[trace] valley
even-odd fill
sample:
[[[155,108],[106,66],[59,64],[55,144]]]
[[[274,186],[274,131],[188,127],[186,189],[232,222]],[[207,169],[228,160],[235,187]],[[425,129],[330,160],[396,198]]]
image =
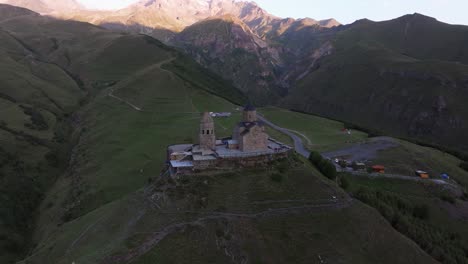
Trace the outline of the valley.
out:
[[[125,8],[115,11],[89,10],[72,1],[60,5],[44,0],[35,0],[36,6],[18,1],[8,0],[10,4],[21,6],[61,19],[87,22],[119,32],[147,34],[186,53],[203,66],[231,82],[248,97],[253,98],[257,104],[265,106],[273,105],[347,122],[375,133],[389,135],[444,149],[460,156],[466,155],[468,142],[464,142],[467,126],[464,121],[467,115],[462,102],[466,97],[467,69],[467,38],[468,30],[466,26],[446,24],[418,13],[380,22],[363,19],[347,25],[342,25],[334,19],[318,20],[310,18],[297,19],[276,17],[252,2],[216,0],[190,1],[141,0]],[[445,48],[446,43],[450,43],[450,48]]]

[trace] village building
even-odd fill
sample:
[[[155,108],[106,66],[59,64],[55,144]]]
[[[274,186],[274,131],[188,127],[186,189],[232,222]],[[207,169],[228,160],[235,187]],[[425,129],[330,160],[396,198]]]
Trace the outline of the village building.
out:
[[[210,115],[215,118],[227,118],[232,116],[232,113],[228,112],[218,112],[220,113],[211,112]]]
[[[372,172],[377,173],[384,174],[385,172],[385,167],[382,165],[375,165],[371,167],[372,171]]]
[[[199,144],[195,144],[173,145],[168,148],[168,157],[171,175],[191,174],[201,171],[211,169],[222,169],[240,167],[249,167],[262,165],[275,160],[286,157],[292,148],[269,137],[265,130],[265,125],[258,119],[255,107],[248,105],[243,110],[242,120],[234,128],[232,137],[221,139],[216,138],[215,124],[211,113],[203,113],[200,123],[199,136]]]
[[[420,170],[416,170],[415,173],[417,176],[423,179],[429,179],[430,177],[429,173],[425,171]]]

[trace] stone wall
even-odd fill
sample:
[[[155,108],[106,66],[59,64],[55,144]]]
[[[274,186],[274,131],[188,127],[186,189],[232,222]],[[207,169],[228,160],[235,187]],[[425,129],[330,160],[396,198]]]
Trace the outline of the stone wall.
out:
[[[194,169],[199,171],[210,170],[236,169],[239,168],[265,167],[272,162],[279,159],[287,158],[291,151],[286,152],[250,157],[238,158],[240,157],[232,158],[218,158],[217,160],[203,161],[198,161],[194,162]]]

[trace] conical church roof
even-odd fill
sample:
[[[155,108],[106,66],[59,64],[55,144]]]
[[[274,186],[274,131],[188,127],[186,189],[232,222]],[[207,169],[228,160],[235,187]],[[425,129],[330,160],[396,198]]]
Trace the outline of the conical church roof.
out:
[[[244,111],[256,111],[256,108],[250,103],[249,103],[244,107]]]
[[[213,123],[213,119],[210,114],[211,113],[205,112],[204,112],[202,116],[201,122],[204,123]]]

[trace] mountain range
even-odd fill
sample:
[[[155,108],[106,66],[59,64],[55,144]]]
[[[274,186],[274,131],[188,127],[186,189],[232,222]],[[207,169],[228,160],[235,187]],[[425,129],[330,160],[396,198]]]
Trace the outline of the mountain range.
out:
[[[78,10],[84,10],[84,6],[75,0],[31,0],[33,1],[27,0],[0,0],[0,3],[5,4],[26,8],[33,11],[44,14],[55,14],[67,12],[72,12]]]
[[[39,13],[50,14],[61,18],[89,22],[94,24],[121,30],[127,30],[162,37],[164,32],[169,31],[173,33],[179,32],[187,27],[205,19],[212,17],[227,15],[231,15],[236,17],[245,23],[258,35],[262,36],[273,30],[278,28],[291,19],[282,19],[268,13],[254,2],[250,2],[230,0],[199,0],[195,1],[187,0],[177,0],[173,1],[165,0],[142,0],[127,7],[122,9],[110,11],[102,10],[90,10],[85,8],[74,0],[61,1],[49,0],[32,0],[28,1],[18,0],[1,0],[0,3],[3,3],[26,8]],[[325,27],[331,27],[339,25],[340,23],[333,19],[317,21],[312,19],[307,19],[309,23]],[[170,34],[164,36],[170,39]]]
[[[457,138],[468,131],[463,100],[467,96],[465,87],[468,79],[466,74],[468,33],[468,27],[446,24],[420,14],[407,15],[390,21],[376,22],[364,19],[349,25],[341,25],[334,19],[325,20],[281,18],[271,15],[253,2],[218,0],[189,1],[143,0],[118,11],[98,11],[85,9],[72,0],[66,2],[37,0],[31,1],[19,1],[9,0],[8,3],[27,7],[37,11],[49,10],[52,15],[60,19],[84,21],[118,31],[150,35],[189,54],[199,63],[230,81],[258,105],[279,105],[293,109],[348,121],[360,126],[381,132],[443,146],[460,151],[467,151],[468,141]]]

